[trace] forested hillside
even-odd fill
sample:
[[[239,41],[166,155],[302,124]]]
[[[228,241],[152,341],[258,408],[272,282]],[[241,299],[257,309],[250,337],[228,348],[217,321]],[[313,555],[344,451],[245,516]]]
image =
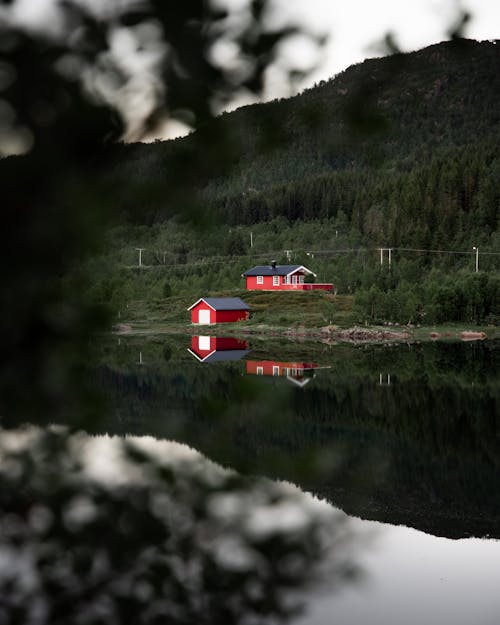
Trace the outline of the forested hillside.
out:
[[[464,41],[438,44],[415,53],[369,60],[291,99],[245,107],[218,119],[216,123],[237,143],[239,156],[230,174],[199,183],[202,202],[226,224],[251,224],[282,216],[291,221],[331,218],[341,214],[367,240],[394,245],[405,244],[432,246],[461,242],[473,236],[489,236],[496,230],[498,214],[499,142],[500,48],[495,43]],[[177,172],[168,170],[170,151],[189,150],[190,138],[172,142],[124,147],[115,174],[167,185],[175,182]],[[169,206],[159,201],[134,212],[145,223],[170,218]],[[135,202],[128,194],[122,208]]]
[[[174,294],[224,292],[243,287],[240,274],[254,264],[275,260],[304,263],[318,274],[318,281],[333,281],[339,293],[355,293],[359,321],[497,321],[500,317],[500,235],[498,227],[500,200],[500,136],[498,99],[500,95],[500,48],[497,43],[460,40],[434,45],[421,51],[365,61],[293,98],[245,107],[221,116],[201,132],[218,134],[217,150],[233,155],[231,167],[217,170],[218,154],[208,152],[206,135],[200,150],[196,134],[174,141],[115,146],[103,175],[113,190],[111,202],[116,207],[120,225],[107,236],[106,253],[92,262],[93,292],[98,299],[111,300],[161,298]],[[379,247],[393,247],[390,271],[386,252],[381,266]],[[144,248],[141,259],[148,271],[137,271],[137,247]],[[480,276],[474,276],[477,246]],[[197,174],[190,177],[191,162]],[[187,196],[178,190],[189,188]]]

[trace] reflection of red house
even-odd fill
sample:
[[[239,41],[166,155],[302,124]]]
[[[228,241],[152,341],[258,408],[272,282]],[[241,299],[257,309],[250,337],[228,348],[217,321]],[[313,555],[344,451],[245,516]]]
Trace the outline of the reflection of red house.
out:
[[[273,262],[270,266],[257,266],[245,272],[243,276],[246,280],[246,290],[292,291],[321,290],[331,291],[334,285],[330,283],[305,283],[305,279],[306,275],[317,276],[313,272],[301,265],[277,265]]]
[[[244,301],[239,298],[216,298],[209,297],[205,298],[201,298],[187,309],[191,312],[191,321],[195,324],[205,325],[229,322],[236,322],[241,320],[248,319],[250,307]]]
[[[248,342],[240,339],[230,337],[200,336],[193,336],[191,339],[191,348],[187,350],[197,359],[201,362],[209,362],[222,361],[239,360],[248,353]]]
[[[268,361],[266,360],[260,361],[247,360],[246,365],[246,373],[248,374],[265,376],[284,377],[302,387],[309,382],[310,378],[305,374],[310,371],[318,367],[318,363],[306,362],[298,362]]]

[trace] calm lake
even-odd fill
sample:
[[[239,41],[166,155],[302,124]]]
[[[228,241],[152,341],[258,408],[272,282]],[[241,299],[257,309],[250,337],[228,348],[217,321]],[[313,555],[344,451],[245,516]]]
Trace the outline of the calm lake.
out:
[[[17,591],[18,601],[36,598],[40,606],[29,622],[42,622],[51,609],[50,584],[74,577],[63,589],[82,615],[81,622],[122,622],[128,612],[138,623],[260,623],[289,622],[303,625],[377,623],[498,625],[500,612],[500,350],[499,342],[341,345],[224,336],[118,336],[95,345],[95,358],[84,382],[101,396],[99,417],[78,423],[70,414],[65,424],[21,424],[14,418],[3,418],[2,456],[8,464],[24,445],[36,449],[49,427],[52,449],[31,454],[57,487],[28,486],[37,501],[29,541],[31,552],[44,552],[48,540],[39,525],[55,545],[48,584],[46,570],[32,558],[23,565],[39,583]],[[0,544],[0,589],[12,591],[12,568],[17,554],[13,541]],[[81,553],[88,569],[83,583],[78,559],[67,555]],[[12,468],[11,483],[23,481]],[[100,581],[98,598],[92,594],[96,579]],[[64,491],[70,503],[60,503]]]

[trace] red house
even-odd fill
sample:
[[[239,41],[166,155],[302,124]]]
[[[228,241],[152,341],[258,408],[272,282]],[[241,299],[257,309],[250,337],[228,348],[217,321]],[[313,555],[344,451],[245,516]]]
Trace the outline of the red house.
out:
[[[289,291],[299,291],[320,290],[331,291],[334,285],[330,283],[305,283],[305,275],[317,276],[313,272],[301,265],[277,265],[274,261],[271,265],[265,266],[257,266],[247,271],[241,276],[246,278],[246,286],[247,290]]]
[[[199,336],[193,336],[191,339],[191,348],[187,350],[199,361],[204,363],[239,360],[245,356],[249,351],[247,341],[231,337]]]
[[[192,324],[207,325],[219,323],[233,322],[248,319],[250,307],[244,301],[239,298],[215,298],[209,297],[207,298],[201,298],[194,303],[187,311],[191,311],[191,320]]]
[[[297,385],[303,387],[310,381],[312,375],[307,373],[317,368],[319,364],[310,362],[296,362],[270,361],[266,360],[260,361],[248,360],[246,363],[246,373],[252,375],[283,377]]]

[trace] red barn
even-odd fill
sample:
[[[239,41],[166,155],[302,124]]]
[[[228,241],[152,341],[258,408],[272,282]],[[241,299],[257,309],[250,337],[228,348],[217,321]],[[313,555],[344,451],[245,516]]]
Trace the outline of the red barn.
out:
[[[244,357],[249,351],[247,341],[231,337],[199,336],[193,336],[191,339],[191,348],[187,350],[198,360],[205,363],[238,360]]]
[[[324,290],[329,291],[333,290],[333,284],[329,283],[305,283],[305,275],[317,276],[312,271],[301,265],[277,265],[273,262],[271,265],[263,266],[257,266],[247,271],[241,276],[246,278],[246,290],[290,291]]]
[[[206,298],[201,298],[187,309],[191,312],[191,320],[193,324],[206,325],[220,323],[233,322],[248,319],[250,307],[244,301],[239,298],[215,298],[210,297]]]

